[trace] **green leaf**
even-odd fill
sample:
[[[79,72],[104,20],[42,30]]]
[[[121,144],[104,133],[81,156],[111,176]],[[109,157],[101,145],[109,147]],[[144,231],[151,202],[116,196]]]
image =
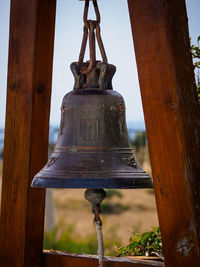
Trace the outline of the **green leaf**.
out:
[[[138,246],[139,242],[140,241],[136,241],[132,243],[127,246],[128,248],[132,250],[137,246]]]

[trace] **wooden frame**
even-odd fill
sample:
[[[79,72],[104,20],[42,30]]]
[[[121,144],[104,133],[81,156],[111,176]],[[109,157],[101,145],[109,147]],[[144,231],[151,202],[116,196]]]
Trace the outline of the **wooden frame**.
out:
[[[193,69],[190,49],[185,0],[128,0],[132,28],[146,125],[151,161],[154,179],[157,204],[165,255],[165,265],[169,267],[200,266],[199,250],[200,246],[200,208],[199,179],[200,167],[199,163],[200,153],[199,109],[195,90]],[[34,175],[46,161],[47,157],[50,101],[54,35],[56,4],[56,0],[11,0],[10,25],[7,102],[4,155],[1,213],[0,228],[0,261],[2,267],[14,266],[23,267],[85,266],[97,266],[97,261],[95,257],[46,252],[42,253],[43,235],[44,205],[45,194],[44,190],[30,188],[30,184]],[[164,263],[137,261],[108,258],[104,266],[110,267],[127,266],[164,266]]]
[[[54,267],[61,266],[72,267],[76,266],[87,267],[87,266],[94,267],[98,266],[98,260],[97,256],[87,255],[67,254],[68,253],[58,252],[52,252],[44,251],[44,267]],[[164,267],[164,263],[162,262],[155,261],[141,260],[134,260],[126,258],[106,257],[105,258],[104,267],[121,267],[125,266],[138,267],[149,267],[153,266],[160,267]]]
[[[37,190],[30,188],[31,182],[34,175],[45,163],[47,159],[48,143],[51,84],[53,53],[54,33],[56,2],[55,0],[12,0],[10,14],[10,34],[8,68],[7,99],[5,134],[4,158],[1,209],[0,232],[0,258],[1,266],[17,266],[21,267],[26,266],[40,266],[42,257],[43,239],[43,228],[45,197],[45,191],[41,189]]]
[[[200,156],[200,118],[196,87],[195,84],[187,21],[186,9],[184,0],[128,0],[138,69],[138,70],[148,141],[152,169],[154,179],[157,207],[163,242],[166,266],[196,266],[200,265],[199,247],[200,235],[200,212],[199,208],[200,201],[200,197],[199,193],[200,189],[199,180],[200,166],[198,159]]]

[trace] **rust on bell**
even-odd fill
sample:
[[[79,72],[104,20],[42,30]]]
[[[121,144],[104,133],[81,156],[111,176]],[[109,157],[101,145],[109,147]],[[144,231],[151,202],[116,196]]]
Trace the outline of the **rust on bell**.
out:
[[[124,126],[125,120],[124,121],[125,115],[124,117],[125,112],[125,108],[124,104],[120,103],[118,105],[119,117],[118,121],[120,129],[120,132],[123,137]]]
[[[49,167],[55,163],[58,158],[59,157],[54,157],[52,156],[47,163],[46,167]]]
[[[129,158],[125,158],[124,161],[125,163],[132,167],[137,168],[137,164],[135,156],[134,155]]]

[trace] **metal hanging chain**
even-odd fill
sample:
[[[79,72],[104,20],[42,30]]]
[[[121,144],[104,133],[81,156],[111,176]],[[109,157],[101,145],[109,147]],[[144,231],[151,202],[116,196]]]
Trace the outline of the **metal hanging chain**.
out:
[[[87,74],[91,71],[95,64],[96,60],[96,56],[95,37],[95,28],[96,30],[96,34],[97,42],[99,47],[103,62],[107,63],[107,58],[100,32],[100,27],[99,25],[101,20],[100,15],[100,14],[96,0],[93,0],[93,4],[96,16],[96,20],[88,20],[89,0],[86,0],[85,3],[84,14],[83,18],[84,22],[84,26],[83,31],[84,32],[83,37],[80,53],[79,58],[79,64],[82,64],[84,59],[85,52],[88,38],[88,31],[89,33],[89,41],[90,59],[88,68],[85,70],[81,70],[82,74]]]
[[[96,19],[96,21],[99,25],[101,21],[100,13],[98,8],[97,1],[95,0],[93,0],[94,10],[95,8]],[[84,15],[83,19],[85,24],[87,24],[88,18],[89,2],[89,0],[86,0],[85,3]]]

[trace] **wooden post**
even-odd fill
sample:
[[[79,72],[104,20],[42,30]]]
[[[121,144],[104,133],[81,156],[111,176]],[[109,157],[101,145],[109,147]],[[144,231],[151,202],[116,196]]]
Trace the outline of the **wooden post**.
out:
[[[156,199],[165,255],[165,262],[167,267],[184,267],[188,266],[193,267],[200,266],[200,181],[199,177],[200,173],[200,117],[191,56],[185,2],[184,0],[128,0],[133,35],[141,90],[149,148],[155,186]]]
[[[44,267],[56,267],[60,266],[65,267],[80,267],[78,266],[85,267],[97,267],[98,265],[98,257],[93,255],[88,255],[68,254],[61,252],[51,252],[45,251],[44,254]],[[114,257],[105,257],[104,265],[102,266],[107,267],[165,267],[164,262],[148,260],[138,260],[132,259],[125,257],[120,258]]]
[[[0,229],[0,259],[1,267],[15,266],[16,267],[35,267],[41,266],[41,260],[43,244],[43,229],[44,211],[45,191],[41,189],[31,189],[30,184],[35,173],[41,169],[47,160],[48,144],[49,120],[52,68],[54,33],[55,20],[56,0],[11,0],[10,23],[10,32],[8,74],[6,119],[5,134],[4,157],[1,212]]]

